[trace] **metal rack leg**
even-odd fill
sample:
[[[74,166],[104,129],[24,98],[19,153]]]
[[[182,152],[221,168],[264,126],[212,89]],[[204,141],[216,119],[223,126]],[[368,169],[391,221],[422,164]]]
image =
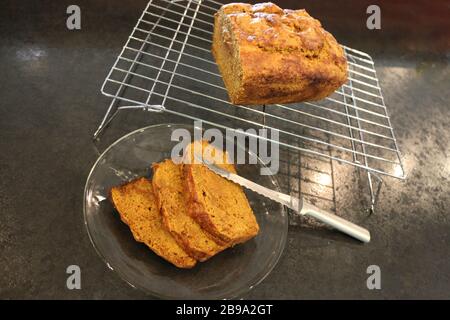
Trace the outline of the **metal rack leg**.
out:
[[[368,172],[369,185],[371,198],[370,210],[370,214],[374,213],[375,211],[375,207],[376,207],[383,182],[382,178],[377,175]],[[375,191],[374,190],[374,181],[378,181],[378,184]],[[372,179],[372,175],[374,178],[376,179]]]
[[[368,171],[367,173],[368,183],[370,195],[370,202],[369,213],[375,213],[375,207],[382,184],[382,179]],[[364,135],[361,129],[362,129],[358,110],[355,107],[355,112],[357,124],[359,131],[359,140],[364,142]],[[352,89],[353,87],[353,83],[350,79],[348,90],[349,88],[351,98],[347,99],[356,107],[355,99],[354,93]],[[366,147],[364,143],[361,143],[361,148],[363,153],[363,157],[365,166],[368,166],[368,160],[366,151]],[[377,177],[379,181],[378,187],[376,192],[374,192],[373,181],[372,176]],[[347,103],[346,95],[344,98]],[[343,90],[344,94],[345,92],[344,88]]]
[[[370,198],[369,212],[371,214],[375,212],[375,206],[377,202],[379,193],[381,189],[382,183],[382,179],[377,175],[372,174],[371,172],[367,172],[368,183]],[[349,115],[349,110],[347,106],[349,102],[356,107],[353,90],[352,91],[353,85],[351,79],[348,87],[350,92],[351,98],[347,98],[347,93],[344,97],[345,104],[345,110],[347,117],[347,123],[349,126],[349,134],[352,139],[353,137],[353,133],[351,128],[352,124]],[[357,109],[355,109],[356,120],[359,131],[359,140],[364,142],[364,135],[361,130],[362,129],[361,124],[359,120],[359,114]],[[361,147],[363,154],[364,164],[368,167],[368,160],[366,154],[366,149],[364,144],[362,142]],[[378,182],[378,186],[374,192],[374,182],[372,176],[377,178]],[[360,163],[356,156],[356,153],[353,153],[353,161],[356,163]],[[356,147],[353,139],[351,142],[353,151],[356,151]],[[341,88],[341,92],[345,94],[345,89]]]
[[[95,132],[93,136],[93,140],[96,140],[103,131],[109,124],[117,114],[119,110],[117,108],[117,103],[116,99],[113,99],[108,108],[106,113],[103,118],[99,126]],[[114,110],[114,113],[111,112]],[[113,113],[112,114],[112,115],[109,114]]]

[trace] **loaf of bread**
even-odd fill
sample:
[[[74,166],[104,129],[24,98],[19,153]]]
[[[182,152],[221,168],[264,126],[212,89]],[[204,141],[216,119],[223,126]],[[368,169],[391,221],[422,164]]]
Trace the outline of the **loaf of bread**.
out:
[[[180,268],[191,268],[196,264],[196,260],[187,254],[170,233],[163,225],[162,218],[153,191],[152,184],[147,178],[139,178],[124,185],[112,188],[110,196],[113,204],[119,213],[122,221],[129,226],[136,241],[143,243],[158,255]]]
[[[212,51],[221,73],[232,104],[252,105],[257,104],[291,103],[312,100],[319,100],[329,95],[347,81],[347,62],[342,48],[331,34],[323,29],[320,22],[312,17],[304,10],[294,10],[282,9],[271,2],[252,5],[244,3],[233,3],[222,6],[215,15]]]
[[[234,166],[228,162],[228,155],[220,150],[214,148],[205,141],[196,141],[187,147],[185,155],[189,163],[185,163],[184,168],[185,177],[188,193],[191,197],[190,204],[190,214],[207,232],[227,243],[236,244],[244,242],[257,235],[259,231],[259,226],[245,194],[240,186],[218,175],[211,171],[205,166],[201,164],[195,164],[193,157],[194,151],[202,154],[210,161],[214,160],[216,164],[226,170],[236,173]],[[215,157],[218,152],[219,156]]]
[[[188,201],[190,200],[186,193],[182,164],[175,164],[172,160],[168,159],[160,163],[153,164],[153,177],[152,182],[155,194],[163,219],[164,224],[182,248],[191,256],[200,261],[204,261],[227,247],[227,245],[220,245],[213,240],[213,237],[203,230],[199,224],[190,216],[188,210],[189,206]]]

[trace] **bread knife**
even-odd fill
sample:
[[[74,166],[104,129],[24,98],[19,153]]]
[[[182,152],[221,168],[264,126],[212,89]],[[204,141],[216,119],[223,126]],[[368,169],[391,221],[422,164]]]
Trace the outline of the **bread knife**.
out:
[[[195,158],[205,165],[211,171],[229,180],[253,191],[270,199],[286,206],[299,214],[312,217],[342,232],[363,242],[368,243],[370,240],[370,235],[369,231],[357,225],[331,213],[321,209],[303,200],[302,197],[298,198],[272,190],[240,176],[223,169],[206,159],[195,156]]]

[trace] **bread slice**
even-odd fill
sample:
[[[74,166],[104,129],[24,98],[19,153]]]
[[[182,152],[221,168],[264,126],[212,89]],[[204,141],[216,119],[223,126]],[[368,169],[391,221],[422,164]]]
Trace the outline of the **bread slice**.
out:
[[[257,235],[259,231],[259,226],[244,192],[240,186],[216,174],[203,165],[194,163],[193,155],[194,151],[199,152],[210,161],[214,161],[220,167],[231,172],[236,173],[234,166],[229,162],[227,153],[210,146],[207,141],[196,141],[188,146],[185,155],[191,161],[185,161],[184,170],[187,188],[191,197],[190,214],[207,232],[220,239],[228,243],[236,244],[244,242]]]
[[[180,246],[190,255],[200,261],[204,261],[226,248],[228,246],[219,244],[214,241],[212,236],[207,234],[195,220],[189,215],[188,208],[188,204],[189,198],[186,194],[185,184],[183,174],[182,164],[175,164],[172,160],[168,159],[160,163],[153,164],[153,168],[154,172],[152,182],[156,197],[163,219],[164,224],[174,237]]]
[[[122,221],[129,226],[136,241],[141,242],[148,246],[151,250],[161,257],[178,267],[183,268],[191,268],[196,264],[196,260],[187,254],[178,244],[170,233],[165,228],[162,222],[162,218],[154,196],[152,184],[147,178],[139,178],[121,186],[113,187],[110,194],[111,200],[113,204],[119,213]]]

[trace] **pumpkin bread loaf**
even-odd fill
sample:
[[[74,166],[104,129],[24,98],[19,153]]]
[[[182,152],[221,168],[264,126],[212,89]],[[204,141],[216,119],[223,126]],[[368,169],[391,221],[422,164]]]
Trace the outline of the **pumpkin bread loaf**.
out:
[[[264,104],[289,103],[323,99],[345,83],[347,78],[347,63],[343,49],[331,34],[323,29],[320,22],[312,17],[304,10],[296,10],[282,9],[271,2],[252,5],[245,3],[234,3],[223,5],[215,15],[212,51],[219,68],[232,103],[245,105]]]

